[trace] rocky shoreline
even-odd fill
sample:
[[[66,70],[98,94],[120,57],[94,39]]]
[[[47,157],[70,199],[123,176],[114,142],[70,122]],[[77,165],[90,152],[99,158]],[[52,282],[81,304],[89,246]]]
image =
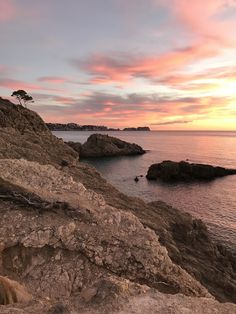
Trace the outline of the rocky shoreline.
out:
[[[92,167],[79,162],[80,154],[52,134],[38,115],[27,109],[0,98],[0,211],[1,215],[0,236],[1,252],[0,274],[16,281],[25,287],[32,295],[32,301],[0,306],[0,312],[4,314],[15,313],[54,313],[164,313],[168,311],[172,313],[236,313],[236,276],[236,259],[220,244],[213,242],[204,223],[163,203],[155,202],[148,204],[137,198],[128,197],[117,190],[111,185]],[[13,284],[3,290],[13,295],[16,289]]]

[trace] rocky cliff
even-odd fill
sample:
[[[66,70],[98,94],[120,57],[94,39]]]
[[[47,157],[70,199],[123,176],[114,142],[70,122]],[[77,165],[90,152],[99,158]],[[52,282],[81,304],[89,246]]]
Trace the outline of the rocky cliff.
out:
[[[130,198],[118,191],[103,179],[95,169],[78,161],[78,154],[50,133],[36,114],[29,110],[0,99],[0,111],[5,112],[7,106],[8,117],[1,119],[0,130],[0,212],[1,216],[0,229],[0,274],[16,281],[23,285],[31,292],[33,299],[27,303],[0,306],[0,313],[137,313],[169,313],[184,313],[236,313],[236,306],[232,304],[221,304],[216,300],[236,302],[236,278],[235,259],[221,246],[213,243],[203,223],[164,204],[158,203],[147,204],[137,198]],[[20,121],[14,128],[14,122],[10,119],[18,113]],[[38,123],[42,123],[41,130],[35,127]],[[32,124],[31,115],[36,119]]]
[[[12,104],[10,101],[0,98],[0,158],[24,158],[28,160],[35,161],[44,164],[54,164],[61,165],[65,161],[72,163],[79,159],[79,155],[61,140],[56,137],[50,132],[41,118],[36,113],[21,106]]]

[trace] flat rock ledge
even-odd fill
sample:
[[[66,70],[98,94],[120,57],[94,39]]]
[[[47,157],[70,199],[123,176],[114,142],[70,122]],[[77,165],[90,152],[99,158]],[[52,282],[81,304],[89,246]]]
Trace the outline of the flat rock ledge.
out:
[[[67,142],[67,144],[80,154],[80,157],[85,158],[106,157],[117,156],[140,155],[145,153],[144,149],[138,145],[134,143],[129,143],[125,141],[121,140],[117,138],[102,134],[92,134],[87,140],[84,144],[77,143],[73,142]]]
[[[167,160],[169,161],[164,161],[160,163],[152,164],[149,168],[146,177],[149,180],[155,180],[159,179],[159,180],[167,182],[187,181],[205,181],[212,180],[216,178],[232,175],[236,174],[236,169],[229,169],[221,167],[215,167],[211,165],[203,164],[189,163],[184,161],[178,162],[171,161]]]

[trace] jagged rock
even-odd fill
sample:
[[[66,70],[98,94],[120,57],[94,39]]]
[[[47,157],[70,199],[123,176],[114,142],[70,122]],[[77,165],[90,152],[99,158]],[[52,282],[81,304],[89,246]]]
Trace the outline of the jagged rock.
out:
[[[98,134],[92,134],[87,140],[84,144],[69,142],[67,144],[72,147],[75,151],[79,152],[80,156],[84,158],[113,156],[136,155],[144,154],[146,152],[138,145],[133,143],[133,144],[123,141],[117,138],[106,135]]]
[[[149,168],[146,176],[148,180],[157,180],[157,179],[168,182],[179,181],[207,180],[211,180],[220,177],[236,174],[236,169],[228,169],[221,167],[215,167],[210,165],[189,163],[184,161],[179,162],[167,161],[163,161],[163,162],[151,165]]]

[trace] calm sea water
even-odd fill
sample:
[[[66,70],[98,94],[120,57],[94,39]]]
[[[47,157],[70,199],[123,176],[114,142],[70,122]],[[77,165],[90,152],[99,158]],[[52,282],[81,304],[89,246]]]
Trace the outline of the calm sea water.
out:
[[[141,156],[129,157],[121,157],[87,160],[85,161],[96,167],[99,172],[110,182],[121,191],[132,196],[137,196],[142,198],[146,201],[161,200],[173,206],[190,213],[194,216],[201,219],[207,223],[209,229],[216,238],[222,241],[236,253],[236,176],[230,176],[218,179],[208,183],[183,183],[169,184],[157,182],[150,182],[146,180],[145,175],[148,169],[151,164],[165,160],[182,161],[187,159],[192,162],[206,163],[220,166],[236,168],[236,132],[163,132],[108,132],[109,135],[117,137],[126,141],[139,144],[149,152]],[[92,132],[60,131],[53,134],[66,140],[77,141],[83,143]],[[137,184],[133,181],[136,175],[144,175]],[[107,134],[107,132],[98,132],[103,133]]]

